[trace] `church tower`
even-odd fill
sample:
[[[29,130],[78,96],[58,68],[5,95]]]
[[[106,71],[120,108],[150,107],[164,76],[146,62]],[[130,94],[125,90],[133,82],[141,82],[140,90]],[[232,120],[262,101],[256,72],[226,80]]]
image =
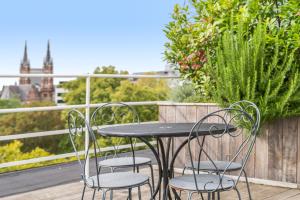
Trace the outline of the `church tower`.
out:
[[[51,77],[43,77],[41,83],[41,87],[40,91],[41,93],[41,99],[45,101],[53,101],[54,95],[54,91],[53,78]],[[53,61],[51,57],[50,48],[50,43],[48,39],[47,51],[46,56],[44,60],[43,67],[43,74],[53,74]]]
[[[27,43],[25,40],[25,44],[23,60],[21,60],[20,69],[20,74],[30,74],[30,64],[27,53]],[[30,83],[30,78],[28,77],[20,77],[19,84],[21,85],[30,84],[31,82]]]

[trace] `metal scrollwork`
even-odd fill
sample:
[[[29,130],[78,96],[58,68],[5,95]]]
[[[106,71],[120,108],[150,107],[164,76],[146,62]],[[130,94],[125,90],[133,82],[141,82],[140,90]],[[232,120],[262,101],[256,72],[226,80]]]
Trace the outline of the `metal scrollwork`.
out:
[[[139,117],[135,109],[131,106],[127,104],[120,102],[115,102],[113,103],[107,103],[97,108],[93,113],[91,117],[91,121],[92,125],[96,127],[98,131],[102,126],[107,125],[117,124],[132,123],[139,123]],[[118,157],[119,151],[119,146],[124,142],[124,138],[114,138],[114,142],[112,145],[114,149],[114,150],[113,154],[109,155],[108,154],[104,157],[109,158],[109,156],[116,157]],[[136,143],[136,139],[129,139],[128,143],[132,143],[133,149],[132,147],[132,152],[134,155],[134,148]]]
[[[233,104],[227,108],[212,112],[204,117],[194,125],[190,133],[188,141],[188,147],[193,173],[195,185],[198,192],[203,192],[203,188],[207,192],[214,192],[224,190],[236,189],[236,186],[244,169],[246,163],[249,157],[253,147],[259,127],[260,121],[260,111],[254,103],[247,101],[241,101]],[[212,136],[213,140],[218,140],[226,135],[232,138],[236,138],[238,137],[247,130],[248,134],[244,137],[239,137],[243,140],[240,145],[226,164],[226,166],[222,168],[218,167],[217,161],[213,159],[204,146],[204,142],[203,135],[199,135],[199,133],[202,128],[206,128],[208,131],[208,135]],[[209,180],[205,183],[202,182],[202,190],[198,184],[197,177],[199,174],[201,162],[204,161],[209,162],[214,172],[214,177],[218,176],[218,180]],[[227,176],[230,168],[233,164],[237,162],[241,164],[241,168],[239,171],[237,179],[233,179]],[[196,165],[194,162],[192,152],[195,147],[191,145],[191,141],[196,138],[196,144],[199,148]],[[206,121],[213,122],[207,125]]]

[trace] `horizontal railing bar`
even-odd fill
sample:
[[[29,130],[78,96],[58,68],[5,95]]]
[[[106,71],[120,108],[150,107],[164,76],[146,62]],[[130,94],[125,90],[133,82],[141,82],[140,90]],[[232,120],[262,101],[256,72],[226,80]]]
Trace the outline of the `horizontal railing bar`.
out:
[[[63,129],[61,130],[46,131],[36,132],[28,133],[16,134],[1,136],[0,137],[0,141],[6,141],[22,139],[30,138],[41,137],[49,136],[60,135],[67,134],[69,130],[67,129]],[[154,123],[158,123],[158,121],[151,121],[147,122],[143,122],[140,124]],[[114,126],[112,125],[102,125],[104,126],[100,126],[103,128],[107,126]],[[92,128],[95,130],[98,128],[94,127]],[[116,124],[116,126],[118,125],[120,124]]]
[[[0,170],[1,168],[12,167],[22,165],[31,164],[41,162],[49,161],[59,159],[67,158],[71,157],[75,157],[77,155],[74,153],[64,153],[66,154],[62,154],[49,156],[42,157],[29,159],[25,160],[15,161],[5,163],[1,163],[0,166]],[[129,144],[125,144],[127,145],[120,145],[115,148],[117,148],[120,150],[125,149],[131,148],[131,145]],[[112,146],[108,147],[101,148],[101,152],[114,151],[112,150],[116,149]],[[142,143],[138,143],[134,146],[137,147],[142,147],[147,145],[143,143]],[[80,151],[79,150],[78,155],[84,155],[85,153],[85,151]],[[152,142],[150,143],[154,144],[156,143]],[[90,154],[93,153],[91,150]]]
[[[156,74],[150,75],[152,74],[147,75],[143,75],[125,74],[0,74],[0,78],[9,78],[28,77],[45,77],[64,78],[73,78],[80,77],[84,78],[88,77],[103,78],[157,78],[168,79],[179,78],[179,76],[175,75],[154,75]]]
[[[92,104],[88,105],[84,104],[78,105],[66,105],[54,106],[38,107],[34,107],[18,108],[0,109],[0,114],[4,114],[22,112],[27,112],[46,111],[53,111],[58,110],[73,109],[86,108],[88,107],[93,108],[101,106],[105,104],[106,103],[100,103],[98,104]],[[123,102],[126,103],[128,105],[136,106],[141,105],[157,105],[161,103],[163,101],[142,101],[140,102]]]
[[[24,133],[20,134],[16,134],[10,135],[0,136],[0,141],[6,141],[22,139],[30,138],[41,137],[49,136],[60,135],[68,133],[68,129],[64,129],[62,130],[46,131],[40,132]]]

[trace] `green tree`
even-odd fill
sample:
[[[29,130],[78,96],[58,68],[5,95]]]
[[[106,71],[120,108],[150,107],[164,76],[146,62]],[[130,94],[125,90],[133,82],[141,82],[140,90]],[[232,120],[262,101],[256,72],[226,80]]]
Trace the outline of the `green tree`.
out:
[[[23,153],[22,149],[24,145],[22,142],[18,141],[14,141],[2,146],[0,146],[0,163],[10,162],[14,161],[25,160],[33,158],[49,156],[53,155],[41,148],[37,147],[28,152]],[[11,171],[19,170],[37,167],[58,163],[68,161],[65,159],[61,159],[57,160],[49,161],[38,163],[34,163],[30,164],[22,165],[6,168],[4,168],[0,169],[0,173]]]
[[[38,112],[30,112],[16,113],[6,114],[0,115],[0,135],[7,135],[25,133],[42,131],[59,130],[65,128],[65,121],[61,117],[61,111],[42,111]],[[22,150],[26,152],[30,151],[37,147],[41,147],[47,151],[55,153],[56,152],[62,151],[58,146],[60,140],[59,136],[48,136],[46,137],[41,137],[29,139],[24,139],[23,141],[24,145],[22,146]],[[51,106],[55,105],[51,102],[34,102],[32,103],[23,105],[22,107],[28,107]]]
[[[91,78],[90,94],[91,96],[91,103],[109,102],[111,101],[110,94],[114,92],[118,86],[119,86],[122,79],[118,78]],[[64,95],[64,101],[68,104],[83,104],[85,103],[85,99],[86,83],[85,78],[78,78],[78,79],[64,83],[62,86],[69,92]],[[102,67],[97,67],[94,72],[94,74],[128,74],[128,72],[124,71],[117,71],[114,66],[104,66]]]
[[[112,101],[134,102],[143,101],[152,101],[167,100],[167,86],[165,80],[157,80],[141,79],[137,80],[139,81],[133,82],[126,80],[122,81],[120,85],[112,95],[111,94]],[[139,117],[141,121],[152,121],[158,119],[158,106],[135,106],[136,111],[137,110]]]
[[[11,108],[16,108],[21,107],[21,102],[17,99],[10,99],[6,100],[4,99],[0,99],[0,109]]]

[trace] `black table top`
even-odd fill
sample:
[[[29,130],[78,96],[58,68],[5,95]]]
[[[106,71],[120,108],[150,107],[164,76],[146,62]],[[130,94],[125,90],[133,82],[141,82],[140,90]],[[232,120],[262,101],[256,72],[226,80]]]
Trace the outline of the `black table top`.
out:
[[[181,137],[185,137],[189,136],[191,130],[195,123],[148,123],[146,124],[132,124],[114,125],[105,127],[98,130],[99,134],[106,136],[117,137]],[[217,128],[211,130],[211,133],[216,134],[224,133],[225,126],[224,124],[212,123],[204,123],[198,131],[198,135],[210,135],[209,129],[213,126]],[[230,132],[235,130],[234,126],[229,126]]]

